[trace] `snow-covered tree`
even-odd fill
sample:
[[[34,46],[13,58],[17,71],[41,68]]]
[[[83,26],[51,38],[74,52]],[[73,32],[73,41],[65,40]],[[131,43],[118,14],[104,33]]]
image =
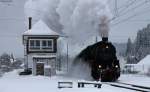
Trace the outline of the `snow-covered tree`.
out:
[[[0,58],[0,63],[1,67],[0,67],[2,72],[7,72],[11,70],[11,69],[10,65],[11,67],[10,55],[6,53],[5,53],[1,55]]]
[[[134,46],[133,46],[135,49],[130,50],[134,53],[131,55],[135,56],[135,60],[138,62],[142,59],[147,55],[150,54],[150,35],[149,37],[150,33],[150,24],[148,24],[147,27],[143,28],[143,29],[138,31],[136,39],[134,43]]]
[[[23,60],[19,59],[15,59],[17,60],[13,60],[15,61],[11,63],[11,67],[14,69],[18,69],[21,68],[22,63],[23,65]]]
[[[9,65],[11,65],[10,56],[9,54],[5,53],[0,56],[0,61],[1,65],[11,66]]]
[[[135,51],[134,47],[135,47],[133,43],[132,43],[130,38],[129,38],[127,43],[126,54],[127,63],[132,64],[137,63],[134,56],[134,51]]]
[[[126,55],[130,55],[132,51],[132,47],[133,49],[132,44],[132,43],[130,38],[128,38],[127,46]]]
[[[0,76],[2,71],[2,73],[3,73],[11,71],[14,69],[17,69],[21,68],[21,63],[22,65],[23,61],[22,59],[15,59],[12,53],[11,55],[10,55],[6,53],[5,53],[1,55],[0,58]]]

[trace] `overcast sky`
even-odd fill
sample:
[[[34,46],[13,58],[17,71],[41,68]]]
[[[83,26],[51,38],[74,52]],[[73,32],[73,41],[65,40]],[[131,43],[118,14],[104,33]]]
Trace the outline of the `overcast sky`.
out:
[[[123,43],[126,42],[129,37],[133,40],[135,39],[137,31],[140,29],[143,29],[141,28],[146,27],[147,24],[150,23],[150,2],[144,3],[143,2],[147,0],[118,0],[116,4],[115,1],[116,0],[108,0],[109,2],[110,8],[112,13],[116,15],[117,17],[116,19],[112,21],[110,31],[110,41],[115,42]],[[27,29],[25,25],[24,10],[24,4],[26,0],[12,0],[13,2],[8,4],[4,3],[0,3],[0,54],[6,52],[10,53],[14,53],[15,56],[23,56],[23,50],[22,39],[21,34]],[[114,12],[114,10],[119,7],[118,11]],[[115,7],[115,3],[117,6],[118,7]],[[119,18],[118,16],[121,14],[121,15]],[[134,18],[133,16],[134,14]]]
[[[150,23],[150,0],[117,0],[118,1],[117,4],[117,8],[119,8],[118,14],[122,15],[121,17],[117,18],[115,19],[117,20],[112,21],[112,25],[113,24],[116,24],[111,26],[110,36],[112,41],[119,42],[126,42],[128,38],[129,37],[133,39],[131,40],[134,40],[136,36],[137,31],[141,29],[143,29],[143,27],[146,27],[148,23]],[[109,0],[111,1],[110,3],[110,7],[112,8],[110,8],[113,14],[116,14],[112,11],[115,9],[115,2],[114,2],[115,0]],[[130,6],[126,6],[124,5],[129,5],[130,3]],[[145,1],[149,1],[149,2],[145,2]],[[119,23],[121,24],[117,24],[115,23]]]

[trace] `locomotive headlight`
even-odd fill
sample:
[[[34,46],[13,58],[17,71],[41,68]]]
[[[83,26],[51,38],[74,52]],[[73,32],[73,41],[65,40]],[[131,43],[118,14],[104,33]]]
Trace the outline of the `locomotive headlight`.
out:
[[[118,65],[116,65],[115,68],[118,68]]]
[[[103,66],[100,65],[97,67],[101,68]]]

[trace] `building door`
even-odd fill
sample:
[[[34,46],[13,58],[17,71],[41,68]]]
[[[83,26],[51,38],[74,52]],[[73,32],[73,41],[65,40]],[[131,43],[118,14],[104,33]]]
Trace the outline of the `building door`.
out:
[[[36,75],[44,75],[44,63],[36,63]]]

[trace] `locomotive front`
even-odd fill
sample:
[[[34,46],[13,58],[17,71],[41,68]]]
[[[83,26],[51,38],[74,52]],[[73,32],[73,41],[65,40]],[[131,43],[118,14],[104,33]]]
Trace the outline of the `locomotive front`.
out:
[[[78,60],[76,61],[75,59],[75,62],[82,61],[89,64],[91,68],[91,76],[92,76],[94,80],[99,81],[99,80],[104,81],[115,81],[119,78],[120,74],[120,68],[119,61],[116,56],[116,50],[114,46],[113,46],[111,42],[108,42],[108,38],[105,37],[105,39],[103,36],[102,41],[98,42],[93,45],[88,46],[87,48],[82,51],[81,52],[77,57]]]
[[[120,68],[119,61],[116,56],[116,50],[114,46],[109,42],[108,43],[108,38],[102,38],[102,42],[101,40],[100,42],[95,44],[95,55],[94,62],[92,64],[91,74],[92,76],[95,80],[99,80],[100,79],[102,81],[116,81],[120,75]]]

